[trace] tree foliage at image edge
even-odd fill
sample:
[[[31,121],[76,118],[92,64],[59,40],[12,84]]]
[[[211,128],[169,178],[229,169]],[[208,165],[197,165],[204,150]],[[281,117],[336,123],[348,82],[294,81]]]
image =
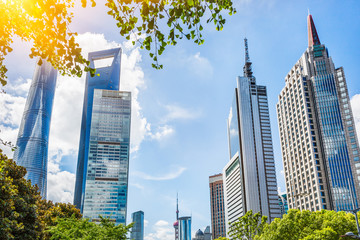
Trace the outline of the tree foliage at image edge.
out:
[[[0,22],[0,83],[4,86],[7,81],[7,69],[4,63],[6,55],[13,50],[10,46],[15,36],[32,44],[30,58],[39,57],[39,65],[43,59],[51,63],[62,75],[81,76],[83,71],[88,72],[93,76],[96,70],[89,67],[89,62],[81,53],[81,49],[75,39],[77,33],[70,30],[70,25],[74,16],[73,10],[76,0],[2,0],[0,4],[1,17]],[[139,43],[141,48],[146,49],[153,60],[152,67],[159,69],[163,67],[158,61],[158,56],[162,54],[168,45],[176,45],[178,40],[183,38],[191,40],[200,45],[204,43],[204,39],[202,35],[203,25],[202,19],[208,23],[214,23],[217,30],[222,30],[225,23],[222,13],[227,12],[231,15],[236,12],[231,0],[106,0],[105,4],[108,8],[107,14],[113,17],[116,25],[119,29],[119,34],[128,40],[132,40],[133,44]],[[88,0],[81,0],[82,6],[87,7]],[[96,0],[90,0],[91,7],[96,7]]]

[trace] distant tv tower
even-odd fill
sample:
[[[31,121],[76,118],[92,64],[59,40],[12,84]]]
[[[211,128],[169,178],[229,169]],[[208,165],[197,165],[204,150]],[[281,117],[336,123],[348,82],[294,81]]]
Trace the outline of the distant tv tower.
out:
[[[179,214],[178,205],[178,192],[177,195],[177,199],[176,212],[176,220],[180,219],[179,218]]]
[[[178,223],[179,217],[178,201],[178,194],[177,192],[176,205],[176,220],[173,225],[173,226],[175,230],[175,240],[179,240],[179,221]]]

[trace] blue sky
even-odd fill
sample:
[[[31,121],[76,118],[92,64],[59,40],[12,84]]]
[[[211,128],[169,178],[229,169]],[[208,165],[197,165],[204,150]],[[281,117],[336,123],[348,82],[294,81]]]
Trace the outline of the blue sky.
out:
[[[133,149],[130,159],[130,168],[128,206],[128,222],[132,212],[143,209],[147,223],[145,231],[147,240],[160,239],[169,239],[173,237],[172,224],[175,220],[176,193],[179,193],[180,215],[192,215],[193,233],[210,225],[210,216],[208,176],[221,172],[229,158],[226,123],[233,96],[236,76],[241,75],[244,62],[243,37],[248,37],[250,58],[253,63],[253,71],[259,85],[267,85],[275,158],[277,170],[278,185],[283,192],[284,185],[275,106],[278,94],[284,86],[284,77],[307,47],[307,29],[306,16],[309,9],[313,17],[320,40],[328,48],[336,67],[344,66],[356,122],[360,123],[360,110],[359,106],[360,98],[360,83],[358,75],[360,51],[360,2],[355,0],[342,1],[328,0],[296,1],[270,0],[234,0],[238,13],[228,17],[223,31],[217,32],[213,25],[204,25],[205,45],[199,46],[184,40],[174,47],[170,45],[159,59],[164,66],[163,70],[154,70],[147,52],[131,46],[120,36],[114,23],[99,2],[98,7],[85,9],[77,8],[72,30],[80,33],[78,40],[84,47],[85,52],[119,45],[123,46],[122,72],[120,83],[122,89],[135,91],[133,102],[132,143]],[[74,176],[76,166],[83,87],[83,80],[61,77],[58,81],[51,126],[49,176],[49,198],[58,201],[71,201]],[[29,83],[36,63],[28,58],[30,45],[16,40],[13,46],[15,51],[7,57],[9,84],[5,89],[8,96],[0,96],[0,138],[15,141]]]

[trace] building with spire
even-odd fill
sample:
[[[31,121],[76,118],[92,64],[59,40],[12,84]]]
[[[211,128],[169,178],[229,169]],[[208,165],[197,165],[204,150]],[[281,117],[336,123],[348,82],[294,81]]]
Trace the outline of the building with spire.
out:
[[[270,222],[275,218],[281,217],[279,208],[275,167],[268,104],[266,86],[257,85],[252,70],[252,65],[249,55],[247,39],[245,37],[245,63],[243,69],[244,76],[236,78],[237,85],[235,91],[232,106],[231,105],[228,121],[228,131],[230,160],[223,170],[225,214],[226,229],[229,230],[229,224],[236,221],[248,211],[259,212],[263,215],[267,215]]]
[[[325,45],[321,43],[312,17],[309,13],[307,18],[308,36],[308,47],[301,57],[291,69],[285,78],[285,86],[279,94],[277,106],[277,112],[285,177],[288,204],[290,208],[304,209],[314,211],[325,209],[340,211],[358,208],[360,192],[359,183],[360,172],[359,147],[344,71],[342,67],[336,68]]]
[[[46,198],[47,190],[47,174],[48,152],[48,147],[50,126],[57,76],[57,71],[53,68],[49,62],[43,61],[40,67],[37,63],[36,67],[27,98],[24,112],[22,117],[13,159],[17,164],[26,168],[27,172],[25,176],[26,180],[31,180],[31,183],[38,186],[40,193],[43,198]]]

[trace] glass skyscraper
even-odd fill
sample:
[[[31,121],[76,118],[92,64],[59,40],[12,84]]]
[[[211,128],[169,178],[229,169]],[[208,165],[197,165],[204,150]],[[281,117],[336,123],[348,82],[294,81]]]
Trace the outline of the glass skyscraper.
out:
[[[360,175],[359,147],[343,67],[335,68],[334,64],[325,45],[321,44],[311,15],[308,15],[308,48],[285,77],[285,86],[280,94],[277,109],[287,194],[287,200],[290,208],[313,210],[329,209],[338,211],[358,208],[360,192],[358,179]],[[356,205],[352,204],[353,199]]]
[[[191,240],[191,217],[187,216],[188,217],[180,217],[178,221],[179,223],[179,240]]]
[[[131,230],[130,239],[133,240],[143,240],[144,238],[144,212],[142,211],[138,211],[133,213],[132,214],[132,221],[134,224]]]
[[[126,221],[128,179],[128,170],[130,139],[131,96],[130,92],[122,92],[118,91],[119,87],[121,48],[113,49],[89,53],[90,67],[96,67],[98,75],[91,77],[88,73],[86,81],[79,149],[78,163],[76,177],[74,203],[81,211],[84,217],[92,219],[94,221],[99,221],[99,214],[105,217],[109,217],[117,224],[121,223],[125,225]],[[111,59],[111,64],[108,66],[97,66],[97,61],[102,62],[107,59]]]
[[[252,73],[248,50],[247,39],[245,39],[245,56],[244,77],[237,77],[237,84],[233,101],[228,120],[228,131],[230,160],[223,170],[224,195],[226,232],[228,232],[229,224],[236,221],[248,211],[259,212],[263,215],[268,216],[269,221],[280,216],[275,169],[269,113],[266,86],[256,85],[256,80]]]
[[[42,197],[46,199],[47,187],[47,173],[48,151],[48,146],[50,126],[51,117],[57,76],[57,72],[51,65],[51,64],[43,60],[42,66],[36,65],[35,71],[28,95],[18,135],[14,157],[17,164],[25,167],[27,171],[25,178],[31,180],[32,184],[38,186]]]

